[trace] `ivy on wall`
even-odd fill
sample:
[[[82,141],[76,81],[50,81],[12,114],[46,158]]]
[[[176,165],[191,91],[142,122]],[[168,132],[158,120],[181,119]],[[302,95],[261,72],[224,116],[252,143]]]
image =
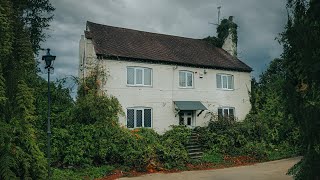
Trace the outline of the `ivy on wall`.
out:
[[[233,42],[237,45],[238,38],[237,33],[237,24],[233,22],[233,17],[231,16],[227,19],[223,19],[219,25],[218,24],[217,31],[218,37],[210,36],[207,37],[202,40],[204,40],[211,44],[212,44],[217,47],[222,48],[222,46],[227,37],[228,37],[229,33],[232,33],[233,36],[232,37]]]

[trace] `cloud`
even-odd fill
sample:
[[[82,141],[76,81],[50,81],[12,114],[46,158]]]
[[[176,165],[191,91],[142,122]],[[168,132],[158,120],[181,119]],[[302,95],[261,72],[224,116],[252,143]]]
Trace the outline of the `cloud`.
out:
[[[283,30],[286,21],[286,17],[285,1],[273,0],[266,1],[258,0],[186,0],[86,0],[80,1],[76,0],[54,0],[52,2],[56,9],[54,19],[51,23],[50,30],[47,32],[50,37],[43,45],[44,48],[50,47],[57,58],[55,65],[55,71],[54,78],[60,78],[66,75],[77,76],[78,66],[78,42],[85,28],[85,24],[87,20],[103,24],[159,33],[196,38],[203,38],[210,35],[216,35],[216,27],[208,22],[217,23],[217,6],[221,4],[221,17],[226,18],[232,15],[238,25],[238,50],[240,59],[250,66],[254,69],[253,76],[258,77],[259,74],[266,69],[268,63],[281,54],[282,48],[277,41],[274,40]]]

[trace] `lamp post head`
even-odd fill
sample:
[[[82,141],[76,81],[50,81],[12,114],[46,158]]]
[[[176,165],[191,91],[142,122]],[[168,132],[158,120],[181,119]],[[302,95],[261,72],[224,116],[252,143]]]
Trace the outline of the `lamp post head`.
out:
[[[53,63],[51,63],[55,60],[56,56],[52,56],[50,53],[50,49],[48,47],[47,52],[47,54],[43,56],[42,55],[42,60],[44,60],[46,64],[45,69],[50,68],[54,68],[52,67]]]

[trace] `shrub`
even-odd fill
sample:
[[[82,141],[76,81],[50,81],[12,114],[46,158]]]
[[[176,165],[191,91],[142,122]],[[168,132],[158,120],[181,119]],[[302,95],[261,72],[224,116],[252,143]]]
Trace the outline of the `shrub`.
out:
[[[223,154],[221,154],[218,150],[213,149],[210,151],[208,151],[203,154],[202,160],[203,162],[214,163],[221,163],[225,160],[223,158]]]

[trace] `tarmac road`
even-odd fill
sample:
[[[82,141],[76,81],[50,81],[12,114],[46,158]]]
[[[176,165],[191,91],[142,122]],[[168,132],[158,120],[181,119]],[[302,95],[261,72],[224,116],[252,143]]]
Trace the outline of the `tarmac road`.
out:
[[[168,173],[170,174],[161,173],[149,174],[138,177],[129,177],[121,178],[121,180],[146,180],[150,179],[155,180],[194,180],[198,179],[205,180],[234,180],[232,179],[239,180],[289,180],[294,179],[290,176],[286,175],[288,169],[298,162],[302,157],[297,157],[295,158],[285,159],[281,160],[273,161],[246,166],[235,167],[222,169],[212,170],[190,171],[181,172],[177,173]]]

